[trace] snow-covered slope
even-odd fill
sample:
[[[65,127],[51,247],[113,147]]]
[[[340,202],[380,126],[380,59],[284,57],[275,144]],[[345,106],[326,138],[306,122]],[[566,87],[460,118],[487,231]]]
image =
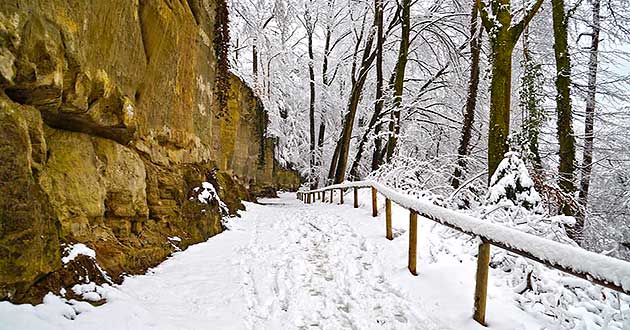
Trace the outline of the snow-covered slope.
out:
[[[280,199],[263,200],[264,205],[248,204],[243,216],[230,222],[231,230],[179,253],[145,275],[128,277],[122,285],[95,289],[110,302],[100,307],[65,300],[50,294],[44,304],[36,306],[0,303],[0,329],[374,329],[485,329],[472,320],[475,263],[471,257],[458,258],[455,250],[436,258],[430,250],[433,222],[420,220],[419,225],[419,277],[411,276],[406,269],[408,212],[394,207],[394,230],[396,238],[391,242],[384,238],[384,217],[373,218],[367,204],[356,210],[350,205],[341,206],[326,204],[305,205],[295,199],[293,194],[283,194]],[[487,321],[491,329],[539,329],[545,326],[544,321],[517,308],[510,288],[494,282],[491,274]]]

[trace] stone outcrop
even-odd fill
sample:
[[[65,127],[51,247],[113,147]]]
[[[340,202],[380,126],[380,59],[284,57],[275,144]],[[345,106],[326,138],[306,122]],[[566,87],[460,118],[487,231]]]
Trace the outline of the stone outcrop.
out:
[[[118,281],[123,274],[139,273],[165,259],[172,251],[206,239],[222,231],[221,211],[217,202],[199,203],[194,188],[205,182],[212,183],[232,214],[242,208],[241,200],[254,200],[257,196],[274,194],[276,189],[297,189],[300,179],[296,173],[278,166],[274,158],[274,139],[265,136],[267,117],[260,101],[239,78],[231,75],[226,115],[218,117],[215,94],[216,62],[213,47],[216,3],[212,0],[95,0],[77,1],[55,0],[5,0],[0,3],[0,300],[19,302],[38,302],[44,294],[85,278],[77,274],[77,269],[105,271],[90,276],[93,281]],[[74,265],[62,265],[61,260],[64,247],[77,242],[84,243],[96,251],[96,266],[92,258],[77,258]],[[168,241],[171,236],[178,236],[182,241]]]

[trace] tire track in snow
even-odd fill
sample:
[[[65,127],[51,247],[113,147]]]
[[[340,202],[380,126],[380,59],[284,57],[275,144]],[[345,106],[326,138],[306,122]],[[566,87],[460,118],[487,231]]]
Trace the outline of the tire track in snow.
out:
[[[411,303],[387,281],[377,256],[378,252],[341,217],[337,216],[325,206],[306,206],[295,202],[282,205],[273,205],[261,209],[249,241],[241,251],[241,259],[243,292],[248,303],[249,312],[246,318],[246,325],[251,329],[440,329],[432,320],[419,314]]]

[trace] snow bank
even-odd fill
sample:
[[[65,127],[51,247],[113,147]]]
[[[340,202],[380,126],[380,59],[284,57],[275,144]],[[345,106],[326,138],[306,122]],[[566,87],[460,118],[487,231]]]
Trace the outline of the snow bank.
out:
[[[507,248],[527,253],[534,257],[547,262],[551,265],[568,270],[605,283],[611,283],[619,287],[626,293],[630,293],[630,263],[617,259],[539,237],[500,225],[490,223],[458,212],[434,205],[428,202],[402,194],[372,180],[346,182],[311,191],[311,193],[344,188],[361,188],[374,187],[382,195],[403,207],[414,211],[427,218],[459,229],[464,232],[484,238],[496,245],[502,245]],[[308,191],[299,191],[303,193]]]

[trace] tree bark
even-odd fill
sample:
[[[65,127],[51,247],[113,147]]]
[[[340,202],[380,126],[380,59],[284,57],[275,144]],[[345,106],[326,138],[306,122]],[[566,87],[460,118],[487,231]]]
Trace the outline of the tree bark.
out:
[[[495,19],[490,19],[486,6],[481,0],[477,0],[483,25],[488,34],[492,52],[492,66],[490,114],[488,145],[488,178],[489,182],[508,149],[507,139],[509,134],[510,116],[511,78],[512,53],[515,45],[523,31],[542,4],[542,0],[537,0],[533,7],[529,10],[519,22],[513,25],[510,9],[510,0],[491,0],[490,5]]]
[[[594,120],[596,101],[596,92],[598,65],[598,52],[600,28],[600,0],[594,0],[592,4],[592,24],[590,53],[589,64],[588,90],[585,114],[585,125],[584,134],[585,138],[583,156],[582,162],[579,198],[581,209],[577,217],[576,230],[582,231],[585,224],[592,167],[594,140]]]
[[[470,76],[466,103],[460,141],[458,149],[458,157],[456,166],[452,178],[451,185],[456,189],[460,187],[460,182],[463,178],[463,172],[467,163],[466,158],[469,153],[469,147],[474,119],[474,114],[476,107],[479,78],[479,72],[481,41],[481,35],[482,31],[477,22],[478,16],[478,7],[476,1],[472,7],[471,13],[470,30],[470,37],[471,63]]]
[[[332,31],[332,27],[330,22],[326,25],[325,42],[322,67],[322,84],[324,88],[328,89],[331,83],[328,77],[328,59],[330,51],[331,44]],[[324,116],[323,108],[320,114],[320,118],[319,133],[317,147],[317,163],[318,167],[322,167],[323,159],[323,148],[325,136],[326,122]],[[333,160],[331,164],[331,169],[328,176],[330,178],[332,178],[332,168],[336,162],[336,158],[338,154],[337,147],[335,150],[335,155],[333,155]],[[332,2],[329,1],[329,9],[332,9]]]
[[[317,175],[315,167],[316,163],[316,157],[315,148],[316,144],[315,125],[315,84],[314,65],[313,42],[313,31],[307,31],[308,44],[309,62],[308,69],[309,67],[309,82],[310,90],[309,113],[310,158],[310,174],[311,188],[316,190],[318,183],[316,177]]]
[[[374,30],[370,29],[364,48],[358,75],[354,77],[355,69],[354,64],[352,71],[352,86],[349,100],[347,113],[344,117],[344,124],[338,144],[339,149],[334,178],[334,183],[342,183],[345,179],[350,142],[358,105],[360,100],[365,82],[367,78],[370,67],[376,56],[372,51],[372,47],[374,39]],[[374,21],[373,26],[376,25]]]
[[[328,181],[330,181],[326,183],[330,183],[334,182],[335,174],[339,157],[339,153],[341,148],[342,141],[343,140],[339,139],[336,144],[336,146],[332,157],[328,175]]]
[[[571,75],[570,59],[569,57],[567,37],[567,26],[568,20],[565,14],[565,9],[564,0],[552,0],[552,9],[554,36],[554,48],[556,64],[556,91],[557,131],[559,142],[559,186],[565,194],[565,199],[571,199],[575,189],[574,182],[575,140],[572,125],[572,114],[570,93]],[[565,215],[573,215],[574,211],[570,203],[563,201],[560,207],[560,212]],[[572,238],[576,238],[579,233],[574,230],[569,230],[569,234]]]
[[[252,48],[252,67],[253,71],[254,89],[255,94],[258,95],[258,56],[257,47],[256,42],[257,44],[257,38],[254,38]]]
[[[401,39],[394,83],[394,98],[393,103],[394,109],[391,120],[389,124],[389,135],[386,152],[386,162],[390,162],[396,147],[400,130],[400,109],[402,101],[402,95],[404,84],[404,76],[408,57],[410,26],[410,14],[411,0],[402,0],[402,7],[401,18],[402,22]]]
[[[363,86],[365,82],[370,63],[364,63],[364,69],[360,69],[360,76],[355,85],[353,86],[348,107],[348,111],[344,119],[344,125],[340,140],[340,145],[337,165],[335,173],[335,183],[342,183],[345,179],[350,142],[358,105],[362,92]]]
[[[372,160],[372,170],[374,171],[378,169],[382,165],[387,149],[387,140],[384,148],[382,144],[384,139],[380,138],[375,140],[373,153]],[[393,71],[388,80],[388,87],[393,87],[396,75],[396,70]],[[375,135],[379,136],[383,128],[380,118],[376,125],[375,130]],[[398,67],[397,63],[394,68]],[[389,129],[389,127],[386,128]]]
[[[375,23],[377,27],[376,61],[376,96],[374,112],[373,113],[368,126],[361,140],[360,140],[356,155],[350,170],[350,176],[354,179],[358,179],[359,175],[358,170],[363,154],[365,145],[367,142],[369,134],[380,119],[383,106],[383,71],[382,67],[383,61],[383,45],[384,41],[383,30],[383,0],[375,0]]]

